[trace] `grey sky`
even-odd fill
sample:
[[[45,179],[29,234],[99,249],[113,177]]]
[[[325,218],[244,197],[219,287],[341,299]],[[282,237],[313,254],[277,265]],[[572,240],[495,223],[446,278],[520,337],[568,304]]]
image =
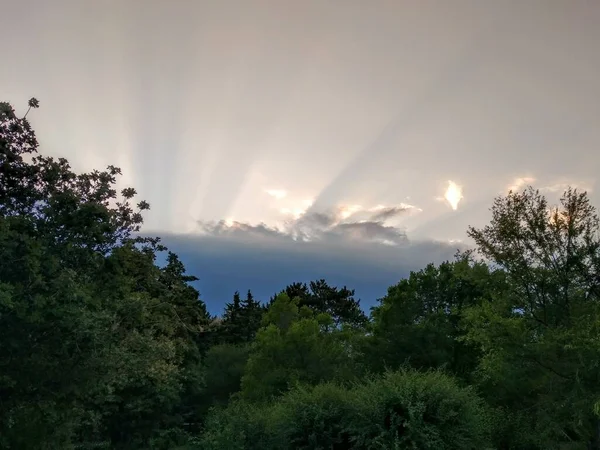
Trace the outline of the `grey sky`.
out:
[[[153,207],[147,218],[147,230],[174,233],[218,233],[223,243],[234,232],[251,242],[258,230],[276,227],[285,236],[303,235],[329,242],[342,234],[352,241],[393,241],[404,232],[409,241],[464,239],[466,226],[485,224],[493,197],[523,178],[551,194],[567,182],[593,191],[600,167],[600,2],[592,0],[482,0],[398,1],[318,0],[313,1],[201,0],[0,0],[0,27],[5,37],[0,84],[1,99],[24,109],[28,98],[36,96],[43,106],[31,116],[45,153],[67,157],[78,170],[116,164],[124,169],[123,184],[133,185]],[[450,179],[462,188],[463,197],[455,211],[442,199]],[[225,219],[233,230],[213,222]]]

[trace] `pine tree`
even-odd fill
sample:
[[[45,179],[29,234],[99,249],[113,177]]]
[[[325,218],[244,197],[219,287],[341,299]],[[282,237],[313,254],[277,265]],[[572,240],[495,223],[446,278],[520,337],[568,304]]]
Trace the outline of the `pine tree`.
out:
[[[232,303],[226,303],[225,310],[223,316],[223,322],[236,322],[240,314],[241,308],[241,302],[240,295],[237,290],[234,294]]]
[[[355,291],[350,289],[345,286],[341,288],[329,286],[325,279],[320,279],[309,283],[309,284],[297,282],[288,285],[282,292],[292,299],[297,298],[299,307],[306,306],[319,313],[328,313],[332,318],[336,326],[340,326],[343,324],[359,327],[364,326],[368,321],[367,317],[360,307],[360,301],[354,298]],[[270,299],[269,306],[273,302],[276,296],[274,296]]]
[[[222,328],[221,341],[225,343],[231,343],[233,344],[241,342],[241,338],[240,334],[241,330],[241,326],[242,311],[240,295],[237,290],[234,294],[232,302],[225,305],[222,323]]]
[[[259,301],[255,300],[250,290],[248,290],[246,299],[242,301],[242,311],[241,309],[242,317],[242,335],[245,342],[253,340],[261,325],[262,316],[265,310]]]
[[[224,343],[235,344],[239,344],[249,342],[253,339],[261,325],[262,316],[264,309],[260,303],[253,296],[250,290],[248,290],[246,298],[241,301],[240,293],[236,291],[232,302],[226,304],[222,322],[221,337],[220,341]]]

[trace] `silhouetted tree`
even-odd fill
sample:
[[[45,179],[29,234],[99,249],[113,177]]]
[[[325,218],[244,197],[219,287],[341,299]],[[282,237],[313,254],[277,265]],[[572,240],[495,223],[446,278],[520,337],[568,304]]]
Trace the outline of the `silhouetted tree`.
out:
[[[255,300],[250,290],[248,290],[246,298],[241,300],[239,292],[236,291],[232,302],[226,304],[221,325],[220,342],[232,344],[237,344],[250,342],[253,339],[261,325],[261,318],[265,310],[259,302]]]
[[[298,307],[307,306],[317,312],[327,313],[331,316],[336,326],[344,324],[357,327],[364,327],[368,321],[367,317],[360,307],[360,301],[353,298],[356,291],[348,289],[346,286],[340,288],[329,286],[325,279],[319,279],[308,284],[296,282],[289,285],[282,291],[289,297],[299,299]],[[270,301],[274,300],[275,296],[273,296]]]
[[[262,316],[267,309],[261,305],[259,301],[255,300],[253,295],[249,289],[246,297],[241,304],[241,319],[243,332],[241,334],[245,343],[253,340],[261,325]]]

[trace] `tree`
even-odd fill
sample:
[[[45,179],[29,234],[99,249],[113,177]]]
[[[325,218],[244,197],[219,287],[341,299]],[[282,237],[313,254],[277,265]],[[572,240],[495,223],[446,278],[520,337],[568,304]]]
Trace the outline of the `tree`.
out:
[[[224,322],[227,321],[235,322],[240,314],[241,308],[241,304],[240,295],[238,291],[236,291],[233,296],[233,300],[231,303],[227,303],[225,307],[225,311],[223,317]]]
[[[253,343],[242,381],[242,394],[244,398],[252,400],[264,400],[279,395],[287,390],[297,382],[305,382],[313,384],[326,380],[339,379],[350,379],[358,375],[354,369],[352,356],[345,347],[343,341],[343,332],[339,330],[327,331],[333,321],[326,313],[317,315],[307,307],[298,308],[297,300],[289,299],[286,294],[279,294],[263,317],[264,327],[258,333]]]
[[[246,298],[241,301],[239,292],[235,291],[232,303],[226,304],[221,325],[220,334],[219,338],[221,342],[232,344],[239,344],[251,342],[261,325],[262,315],[265,310],[254,298],[250,290],[248,290]]]
[[[262,317],[266,309],[261,305],[259,301],[255,300],[253,295],[249,289],[246,297],[241,304],[241,315],[243,330],[242,337],[243,335],[244,342],[249,342],[253,340],[261,326]]]
[[[204,368],[204,383],[203,398],[199,406],[206,409],[201,412],[206,413],[208,407],[215,406],[226,406],[231,396],[241,390],[241,381],[248,358],[250,350],[250,346],[246,344],[242,345],[220,344],[214,346],[209,349],[203,362]]]
[[[344,324],[356,327],[364,327],[368,321],[367,317],[361,309],[359,300],[354,299],[355,291],[348,289],[344,286],[343,288],[331,287],[324,279],[310,282],[309,285],[302,283],[293,283],[289,285],[282,291],[290,298],[299,298],[299,307],[306,306],[315,311],[329,314],[333,319],[336,326],[340,326]],[[271,298],[272,303],[275,297]]]
[[[143,211],[150,207],[142,200],[134,207],[131,202],[136,193],[132,188],[122,190],[120,199],[114,187],[120,169],[109,165],[106,171],[75,174],[66,160],[36,155],[38,144],[29,121],[18,117],[11,105],[0,104],[0,282],[0,446],[7,448],[71,448],[75,445],[107,445],[113,448],[147,447],[163,431],[180,425],[185,418],[183,396],[190,385],[196,382],[194,375],[199,362],[199,345],[208,316],[196,290],[187,283],[195,278],[186,275],[184,267],[174,254],[169,254],[166,267],[155,266],[156,253],[166,250],[158,238],[139,237]],[[37,100],[31,99],[30,108],[39,106]]]
[[[418,369],[443,368],[465,379],[469,378],[478,361],[478,353],[475,347],[461,340],[464,333],[460,326],[464,309],[476,305],[503,287],[503,272],[490,272],[486,264],[473,261],[470,254],[466,253],[458,257],[456,261],[443,263],[437,267],[432,264],[417,272],[412,272],[408,278],[389,288],[387,295],[380,300],[380,304],[372,310],[373,325],[369,348],[365,353],[373,370],[381,372],[384,368],[397,369],[406,364]]]
[[[224,342],[233,344],[242,342],[241,331],[241,303],[239,291],[235,291],[232,303],[226,303],[221,324],[221,328],[220,339]]]
[[[563,194],[558,207],[551,208],[544,196],[530,188],[520,193],[513,193],[496,199],[492,208],[492,223],[482,229],[469,228],[468,234],[476,243],[481,254],[506,271],[522,304],[518,305],[525,314],[543,326],[569,325],[575,303],[596,301],[600,294],[600,249],[599,219],[585,192],[581,193],[570,188]]]
[[[600,319],[598,288],[600,281],[600,238],[598,217],[586,194],[570,189],[566,190],[557,207],[550,208],[546,198],[530,187],[523,192],[497,198],[492,208],[492,222],[482,229],[469,228],[468,233],[475,241],[481,254],[507,273],[508,289],[469,311],[467,315],[467,340],[479,347],[483,355],[480,366],[480,388],[487,393],[489,401],[503,411],[502,425],[507,425],[500,432],[502,445],[518,448],[553,448],[562,443],[600,449],[600,424],[594,410],[595,403],[600,397],[600,346],[597,341]]]

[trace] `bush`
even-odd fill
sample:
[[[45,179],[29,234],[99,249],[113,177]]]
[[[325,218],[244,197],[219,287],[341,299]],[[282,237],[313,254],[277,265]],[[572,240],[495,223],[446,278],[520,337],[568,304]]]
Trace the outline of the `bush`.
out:
[[[331,383],[322,384],[315,387],[298,386],[275,402],[262,406],[238,401],[225,410],[214,410],[199,448],[208,450],[247,449],[281,450],[288,449],[330,449],[334,450],[357,449],[369,450],[410,448],[444,450],[456,450],[485,449],[489,441],[489,425],[488,414],[481,400],[468,388],[460,388],[453,379],[439,372],[420,373],[415,371],[387,372],[383,377],[370,379],[366,383],[347,388]]]
[[[454,379],[438,371],[423,373],[415,371],[387,372],[381,379],[373,379],[364,385],[356,388],[354,392],[358,414],[354,416],[351,425],[356,448],[373,449],[380,448],[409,448],[447,450],[485,449],[488,443],[490,426],[489,415],[481,399],[469,388],[460,388]]]
[[[268,429],[271,422],[270,417],[272,410],[269,406],[260,406],[242,401],[233,401],[226,409],[216,408],[212,410],[207,421],[204,433],[199,441],[198,448],[204,450],[241,450],[262,449],[266,450],[280,448],[285,448],[274,445],[271,438],[273,432]]]

